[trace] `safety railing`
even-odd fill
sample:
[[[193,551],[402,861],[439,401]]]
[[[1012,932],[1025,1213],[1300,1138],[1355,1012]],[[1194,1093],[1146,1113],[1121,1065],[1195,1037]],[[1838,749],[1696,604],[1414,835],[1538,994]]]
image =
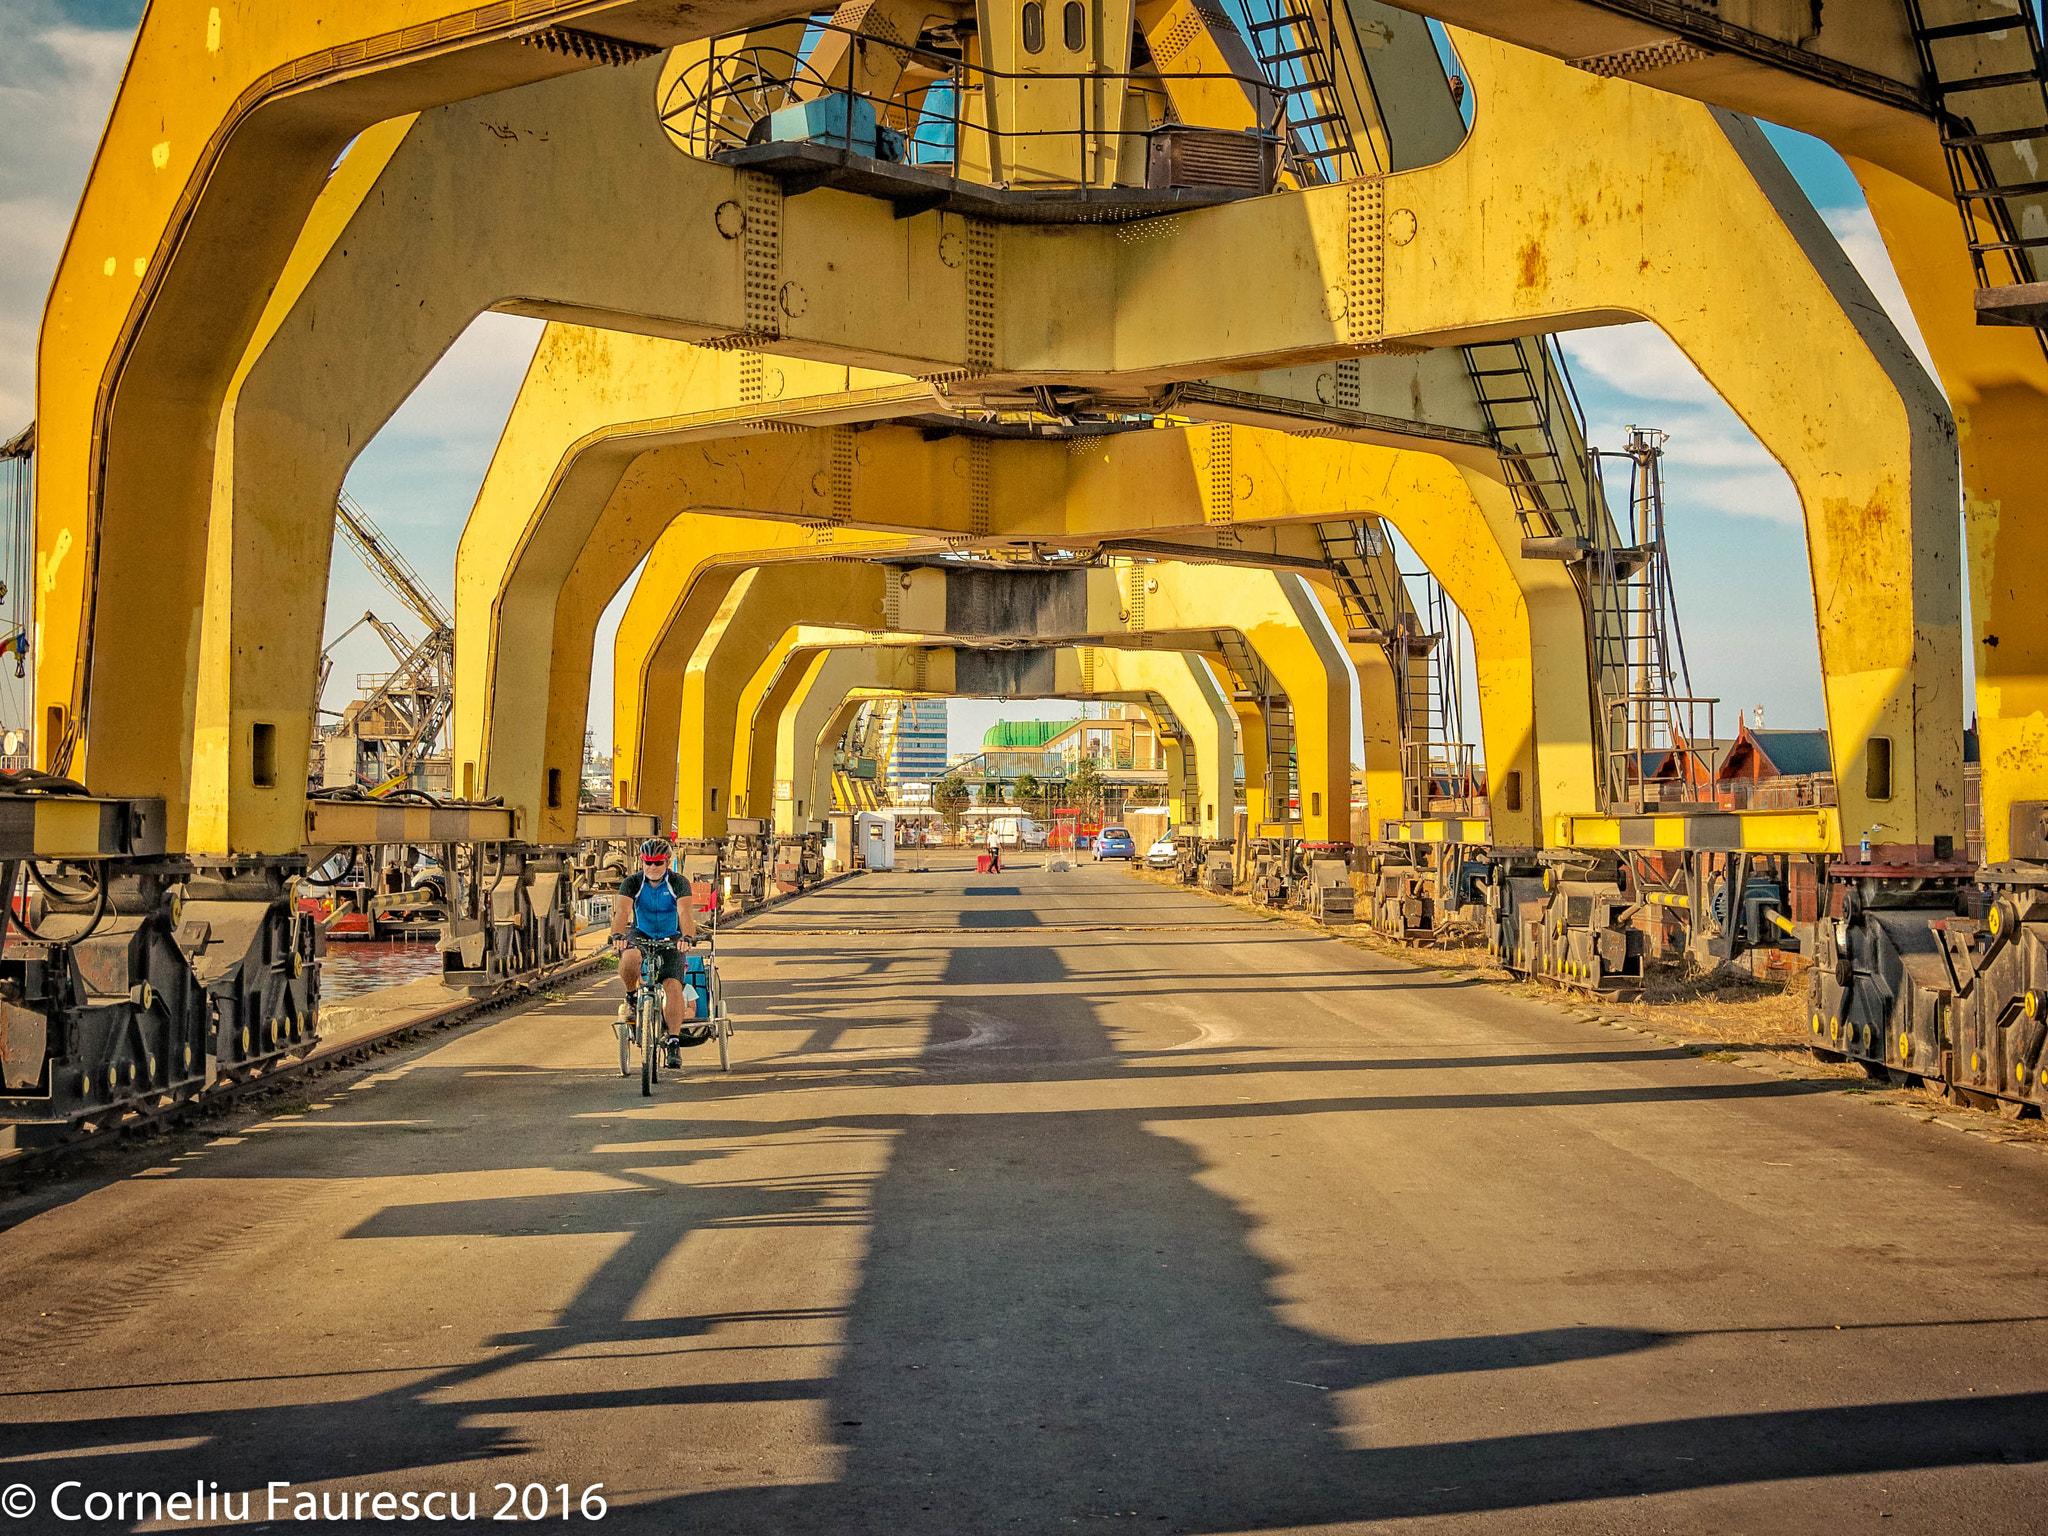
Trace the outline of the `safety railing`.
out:
[[[1264,193],[1275,186],[1287,129],[1284,101],[1268,79],[1225,72],[998,71],[943,52],[813,22],[798,49],[747,40],[746,32],[718,37],[669,84],[659,111],[665,129],[682,148],[703,158],[720,158],[762,144],[811,145],[858,155],[877,162],[934,170],[960,181],[1028,189],[1209,186]],[[1171,120],[1170,87],[1177,81],[1238,84],[1259,126],[1217,129]],[[887,94],[856,88],[854,63],[884,49],[891,63],[876,73],[894,76]],[[1158,103],[1145,128],[1128,127],[1124,99],[1135,92]],[[822,42],[842,37],[829,73],[815,64]],[[1002,121],[1022,110],[1051,127],[1017,127]]]
[[[1603,700],[1607,714],[1607,791],[1610,804],[1635,803],[1649,809],[1714,803],[1717,793],[1716,776],[1718,764],[1713,711],[1719,699],[1652,692],[1608,696]]]
[[[1727,810],[1786,810],[1837,805],[1836,783],[1831,772],[1800,775],[1784,775],[1770,779],[1730,781],[1721,785],[1716,798]]]
[[[1414,742],[1403,745],[1404,815],[1473,817],[1483,813],[1484,793],[1471,745],[1458,742]]]

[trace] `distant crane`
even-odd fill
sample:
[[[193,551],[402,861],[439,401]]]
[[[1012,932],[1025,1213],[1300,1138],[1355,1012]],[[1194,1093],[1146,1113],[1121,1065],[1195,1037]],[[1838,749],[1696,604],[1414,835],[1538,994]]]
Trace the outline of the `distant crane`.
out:
[[[336,505],[336,530],[369,570],[426,627],[426,637],[416,642],[398,627],[368,612],[328,644],[320,659],[316,698],[323,695],[332,671],[334,648],[358,629],[368,624],[393,655],[394,671],[357,676],[362,696],[349,702],[326,741],[354,743],[346,765],[323,766],[316,772],[330,787],[338,781],[379,792],[400,786],[419,772],[436,756],[453,707],[454,622],[442,603],[353,498],[343,492]]]

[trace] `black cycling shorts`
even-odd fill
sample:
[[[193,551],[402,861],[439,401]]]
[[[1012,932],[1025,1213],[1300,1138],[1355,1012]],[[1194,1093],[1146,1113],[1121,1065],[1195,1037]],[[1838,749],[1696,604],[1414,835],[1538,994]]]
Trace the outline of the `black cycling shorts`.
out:
[[[643,974],[655,973],[656,979],[664,982],[674,980],[680,983],[686,981],[687,945],[680,941],[666,947],[657,949],[641,934],[635,932],[629,935],[626,948],[641,951]],[[658,963],[658,973],[649,965],[649,955],[654,955]]]

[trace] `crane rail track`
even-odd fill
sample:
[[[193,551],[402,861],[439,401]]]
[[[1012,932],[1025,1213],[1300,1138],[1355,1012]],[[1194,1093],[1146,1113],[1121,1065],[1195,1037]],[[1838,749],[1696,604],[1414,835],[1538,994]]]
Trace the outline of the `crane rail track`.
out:
[[[142,1111],[130,1111],[85,1128],[55,1143],[0,1152],[0,1176],[36,1169],[86,1151],[107,1147],[135,1135],[168,1128],[329,1067],[351,1063],[410,1042],[416,1036],[465,1024],[534,997],[551,984],[579,978],[597,970],[605,956],[601,951],[508,981],[490,992],[325,1045],[317,1040],[310,1051],[258,1075],[231,1081],[223,1080],[198,1093]]]

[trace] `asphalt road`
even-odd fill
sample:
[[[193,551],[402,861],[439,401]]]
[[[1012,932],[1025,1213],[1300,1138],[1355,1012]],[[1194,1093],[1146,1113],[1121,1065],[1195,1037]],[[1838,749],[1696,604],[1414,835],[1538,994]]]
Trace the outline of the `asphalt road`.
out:
[[[986,1532],[1496,1531],[1761,1532],[2048,1531],[2048,1159],[1879,1111],[1841,1092],[1722,1065],[1100,867],[867,876],[810,896],[726,936],[721,961],[741,1031],[730,1077],[698,1058],[650,1102],[616,1072],[612,982],[445,1039],[235,1137],[59,1191],[0,1235],[0,1480],[40,1501],[13,1529],[131,1529],[136,1520],[53,1520],[51,1488],[77,1513],[94,1490],[256,1489],[247,1520],[165,1521],[155,1528],[248,1528],[324,1494],[375,1528],[376,1491],[473,1495],[480,1525],[515,1491],[558,1508],[601,1482],[611,1528],[764,1536],[974,1536]]]

